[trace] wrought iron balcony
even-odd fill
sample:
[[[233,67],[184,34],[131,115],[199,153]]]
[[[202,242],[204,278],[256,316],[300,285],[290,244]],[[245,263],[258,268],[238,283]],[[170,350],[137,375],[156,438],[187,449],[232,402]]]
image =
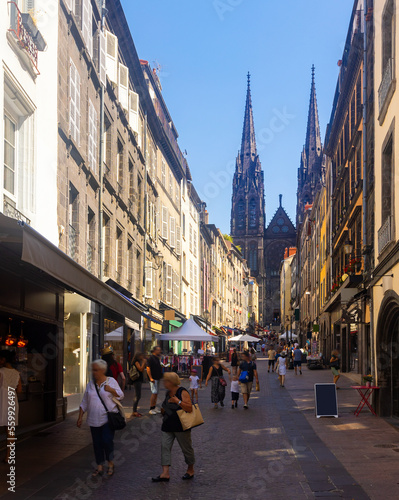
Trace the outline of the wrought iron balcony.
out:
[[[378,90],[379,108],[380,113],[383,107],[387,97],[391,84],[393,80],[393,65],[391,57],[387,62],[383,72],[382,80],[380,86]]]
[[[392,240],[392,216],[388,216],[383,224],[378,231],[378,253],[381,254],[381,253],[388,245]]]
[[[32,19],[29,14],[22,14],[18,7],[16,2],[10,1],[8,3],[10,10],[10,27],[8,31],[13,34],[21,48],[27,53],[37,73],[39,74],[38,65],[38,48],[34,38],[27,28],[26,17],[27,15],[31,21]],[[38,29],[36,33],[40,33]]]
[[[89,243],[87,243],[86,267],[89,272],[93,272],[93,268],[92,270],[93,264],[93,248],[91,244]]]
[[[25,223],[26,224],[30,225],[31,223],[30,219],[25,216],[18,210],[17,211],[16,207],[12,204],[13,203],[5,198],[3,204],[3,211],[4,215],[17,220]]]
[[[77,232],[73,225],[69,225],[68,238],[68,252],[69,256],[73,259],[75,259],[76,255]]]

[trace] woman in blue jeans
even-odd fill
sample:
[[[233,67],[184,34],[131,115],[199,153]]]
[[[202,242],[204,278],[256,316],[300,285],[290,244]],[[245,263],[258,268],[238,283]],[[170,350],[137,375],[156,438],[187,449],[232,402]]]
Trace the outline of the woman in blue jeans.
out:
[[[107,413],[102,402],[103,401],[109,412],[118,412],[118,408],[113,398],[122,400],[124,396],[123,392],[114,378],[105,376],[109,365],[105,361],[100,359],[93,362],[91,366],[92,370],[93,380],[89,382],[86,388],[80,408],[77,422],[77,426],[81,427],[84,413],[87,412],[87,421],[91,431],[94,451],[97,467],[91,477],[95,477],[104,473],[103,466],[105,459],[108,463],[107,475],[112,476],[114,472],[114,465],[113,461],[114,453],[114,432],[109,426]]]

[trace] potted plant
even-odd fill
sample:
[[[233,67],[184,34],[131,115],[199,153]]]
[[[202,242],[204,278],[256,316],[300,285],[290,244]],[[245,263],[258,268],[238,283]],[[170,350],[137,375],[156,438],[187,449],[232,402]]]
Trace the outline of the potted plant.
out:
[[[363,380],[364,384],[368,387],[371,387],[372,381],[373,383],[373,378],[371,374],[368,374],[363,376]]]

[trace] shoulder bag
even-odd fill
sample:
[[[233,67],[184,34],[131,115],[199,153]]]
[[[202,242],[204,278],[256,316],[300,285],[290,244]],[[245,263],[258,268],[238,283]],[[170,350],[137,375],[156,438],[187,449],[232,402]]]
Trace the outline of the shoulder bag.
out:
[[[108,421],[108,423],[111,429],[112,430],[116,431],[117,430],[121,430],[126,427],[126,421],[123,415],[122,414],[118,404],[117,403],[118,411],[119,412],[110,412],[101,397],[99,393],[99,391],[96,382],[94,381],[95,388],[98,396],[104,407],[107,413]]]
[[[140,373],[136,366],[135,362],[133,362],[131,367],[129,371],[129,375],[130,379],[131,382],[135,382],[140,377]]]
[[[192,403],[192,412],[190,413],[183,410],[184,409],[176,410],[184,432],[205,423],[200,410],[198,404]],[[181,398],[181,391],[180,393],[180,400]]]

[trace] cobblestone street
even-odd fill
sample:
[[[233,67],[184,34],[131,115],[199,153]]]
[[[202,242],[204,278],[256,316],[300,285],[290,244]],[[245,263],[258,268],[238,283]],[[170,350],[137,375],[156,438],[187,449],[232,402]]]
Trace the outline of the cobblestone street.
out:
[[[171,481],[167,484],[151,484],[151,478],[160,472],[160,417],[156,416],[129,422],[127,430],[118,433],[116,440],[116,472],[112,479],[91,479],[93,456],[88,428],[80,430],[73,427],[73,419],[49,429],[40,442],[40,453],[36,448],[39,437],[33,437],[20,443],[18,450],[19,485],[16,494],[5,495],[1,498],[28,499],[118,499],[122,498],[143,499],[176,499],[213,498],[241,500],[263,498],[294,498],[298,499],[332,497],[360,500],[370,498],[398,498],[398,485],[387,480],[398,468],[399,454],[393,452],[399,447],[399,436],[396,430],[383,420],[364,413],[356,420],[352,412],[357,399],[350,388],[351,380],[343,378],[342,389],[339,393],[340,418],[316,420],[314,416],[313,385],[315,381],[330,381],[330,371],[305,371],[302,377],[289,373],[287,379],[287,389],[279,389],[276,374],[267,374],[266,359],[258,362],[262,390],[252,398],[249,411],[243,411],[241,399],[237,411],[230,408],[227,391],[225,408],[216,410],[210,405],[210,388],[200,390],[200,404],[206,423],[192,432],[197,461],[195,479],[187,483],[180,479],[186,468],[177,444],[174,449]],[[74,446],[81,449],[61,459],[61,455]],[[37,472],[28,480],[23,470],[27,467]],[[149,394],[147,388],[144,392],[143,409]],[[128,391],[125,406],[133,394]],[[24,473],[26,482],[20,484]],[[42,463],[42,472],[36,460]]]

